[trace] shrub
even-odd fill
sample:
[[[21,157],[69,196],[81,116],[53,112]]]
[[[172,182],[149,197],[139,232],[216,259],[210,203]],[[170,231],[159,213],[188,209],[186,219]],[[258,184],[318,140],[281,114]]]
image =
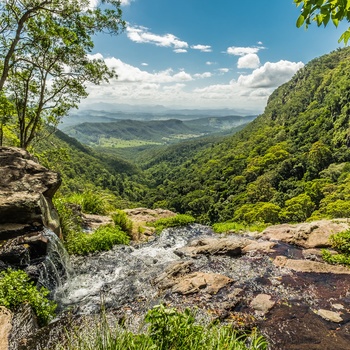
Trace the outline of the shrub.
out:
[[[106,192],[100,191],[87,190],[81,193],[74,193],[65,198],[66,202],[74,203],[81,205],[82,211],[86,213],[93,214],[97,214],[104,215],[113,210],[113,206],[111,203],[115,200],[114,196]]]
[[[327,250],[322,250],[322,257],[325,261],[329,263],[336,264],[350,265],[350,229],[330,236],[330,241],[333,248],[338,251],[338,254],[332,254]]]
[[[125,232],[121,231],[119,227],[115,227],[111,225],[103,225],[105,226],[100,226],[97,230],[90,234],[82,232],[71,233],[67,236],[66,243],[66,247],[69,254],[84,255],[95,252],[102,251],[110,250],[114,245],[119,244],[128,244],[130,240],[128,236]]]
[[[156,229],[156,232],[159,233],[165,228],[176,227],[184,226],[195,223],[195,218],[189,215],[181,214],[176,214],[178,215],[172,217],[159,219],[154,222],[153,224]]]
[[[231,232],[235,233],[246,232],[253,232],[257,231],[260,232],[264,230],[268,225],[263,223],[252,224],[246,225],[241,223],[233,222],[225,222],[221,223],[217,223],[212,226],[215,233],[227,233]]]
[[[122,210],[116,210],[116,212],[112,214],[112,218],[116,226],[119,226],[121,230],[130,234],[132,233],[132,222],[128,217],[126,213]]]
[[[39,324],[44,325],[48,323],[52,319],[55,314],[55,310],[57,306],[55,303],[47,298],[49,292],[46,288],[42,287],[39,290],[30,280],[27,274],[21,270],[15,270],[9,269],[0,272],[0,304],[14,311],[20,304],[28,303],[32,308],[38,318]]]
[[[63,236],[66,237],[71,233],[81,231],[81,218],[75,214],[72,206],[68,203],[64,197],[55,197],[53,201],[55,207],[58,213],[60,221],[60,225],[62,230]]]

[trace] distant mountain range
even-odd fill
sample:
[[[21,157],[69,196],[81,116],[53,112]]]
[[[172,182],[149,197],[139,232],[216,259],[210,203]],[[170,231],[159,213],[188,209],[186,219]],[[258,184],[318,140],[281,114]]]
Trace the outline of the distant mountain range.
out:
[[[86,122],[91,123],[105,123],[112,122],[116,120],[125,119],[148,121],[151,120],[165,120],[172,119],[187,120],[207,118],[211,117],[238,116],[251,117],[253,113],[248,113],[245,111],[239,111],[232,109],[210,109],[206,110],[192,109],[184,109],[176,110],[168,109],[162,106],[142,106],[121,105],[99,104],[97,108],[85,109],[80,109],[71,113],[70,115],[64,118],[59,126],[59,129],[64,130],[68,127]]]
[[[108,112],[104,112],[105,115],[90,115],[89,120],[94,119],[94,123],[88,122],[84,122],[77,124],[65,125],[63,131],[70,136],[75,138],[81,142],[91,146],[116,147],[131,147],[136,145],[135,141],[140,141],[159,144],[173,143],[181,140],[216,134],[229,134],[236,131],[234,129],[245,125],[255,119],[256,116],[248,116],[244,117],[240,116],[211,117],[206,116],[201,118],[180,120],[173,118],[169,119],[170,115],[162,115],[162,118],[169,117],[166,119],[153,119],[154,115],[149,114],[138,114],[139,119],[117,119],[127,115],[111,113],[110,117],[106,116]],[[87,120],[87,115],[79,117],[78,120]],[[124,140],[135,142],[129,143],[122,142]]]

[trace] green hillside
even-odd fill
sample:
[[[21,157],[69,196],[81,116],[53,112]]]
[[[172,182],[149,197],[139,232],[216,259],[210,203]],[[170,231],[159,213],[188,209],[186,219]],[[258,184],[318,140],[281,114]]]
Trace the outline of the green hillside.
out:
[[[180,212],[187,212],[200,218],[204,222],[232,220],[251,222],[267,222],[271,223],[301,221],[311,218],[350,216],[350,131],[349,127],[350,105],[350,49],[346,48],[313,60],[302,69],[287,83],[278,88],[270,97],[265,112],[240,132],[218,143],[194,153],[193,157],[185,157],[180,153],[169,158],[162,156],[153,159],[145,171],[153,184],[151,193],[148,197],[149,205],[161,205]]]
[[[225,117],[209,117],[184,121],[179,119],[157,120],[144,121],[128,119],[111,122],[87,122],[65,128],[64,132],[82,142],[94,147],[98,146],[105,148],[124,148],[175,143],[185,139],[190,139],[211,134],[226,133],[234,133],[233,129],[248,123],[253,120],[256,116],[249,116],[245,117],[237,116],[227,116]]]
[[[140,201],[144,198],[147,188],[140,169],[135,165],[112,154],[101,154],[81,144],[75,139],[70,137],[57,129],[50,137],[36,143],[32,151],[39,160],[41,164],[52,170],[60,173],[62,177],[62,185],[59,191],[64,194],[69,194],[73,192],[81,192],[91,191],[98,193],[99,191],[104,194],[110,193],[115,200],[126,205],[131,206],[139,205]]]

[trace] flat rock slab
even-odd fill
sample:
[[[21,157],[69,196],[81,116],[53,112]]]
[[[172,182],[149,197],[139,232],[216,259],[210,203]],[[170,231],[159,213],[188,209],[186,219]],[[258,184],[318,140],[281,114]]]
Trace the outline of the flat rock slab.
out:
[[[242,237],[236,236],[231,236],[224,238],[205,238],[193,241],[188,245],[182,248],[176,250],[176,254],[180,256],[194,257],[198,255],[225,255],[233,257],[238,256],[242,254],[242,249],[250,244],[255,243],[254,241]]]
[[[177,280],[172,288],[172,293],[178,293],[184,295],[190,294],[197,293],[201,291],[210,294],[217,294],[219,290],[233,282],[234,281],[230,278],[221,274],[211,273],[195,272],[188,275],[184,276]]]
[[[283,256],[277,256],[275,260],[274,259],[274,264],[279,267],[282,267],[290,269],[294,271],[308,273],[308,272],[313,273],[318,273],[339,274],[343,274],[350,275],[350,268],[345,266],[337,265],[332,265],[325,263],[315,261],[305,260],[289,259]]]
[[[208,273],[196,271],[197,272],[191,272],[192,262],[188,261],[173,264],[168,267],[162,275],[158,277],[155,281],[159,289],[165,290],[170,288],[171,292],[186,295],[200,292],[210,294],[216,294],[219,290],[233,282],[233,279],[218,273]]]
[[[343,320],[339,312],[330,311],[330,310],[321,309],[316,312],[316,313],[324,319],[335,323],[341,323]]]
[[[262,232],[261,237],[266,240],[279,241],[307,248],[317,248],[328,247],[330,246],[329,237],[334,234],[347,230],[350,226],[347,219],[338,219],[336,220],[321,220],[308,223],[302,223],[293,225],[287,224],[277,225],[268,227]]]

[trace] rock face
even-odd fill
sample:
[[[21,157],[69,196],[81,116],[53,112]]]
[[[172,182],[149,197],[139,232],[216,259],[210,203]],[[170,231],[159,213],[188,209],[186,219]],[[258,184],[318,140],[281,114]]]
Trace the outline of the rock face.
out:
[[[135,241],[145,241],[149,236],[153,235],[155,231],[155,227],[150,227],[149,224],[159,219],[164,218],[172,217],[177,214],[168,210],[157,208],[158,209],[138,208],[132,209],[126,209],[124,210],[128,216],[128,217],[132,222],[133,226],[132,231],[132,236]]]
[[[2,306],[0,306],[0,350],[8,350],[10,332],[12,328],[12,315],[11,311]]]
[[[350,224],[347,219],[338,219],[336,220],[321,220],[308,223],[302,223],[293,225],[289,224],[286,224],[271,226],[264,230],[261,236],[263,239],[275,241],[281,241],[287,243],[292,244],[306,248],[318,248],[329,247],[330,245],[329,239],[330,235],[344,231],[350,228]]]
[[[60,235],[60,228],[57,213],[52,204],[52,198],[59,187],[61,183],[60,176],[56,173],[50,171],[36,162],[26,151],[18,148],[0,147],[0,240],[9,239],[39,228],[45,226],[53,230],[56,234]]]

